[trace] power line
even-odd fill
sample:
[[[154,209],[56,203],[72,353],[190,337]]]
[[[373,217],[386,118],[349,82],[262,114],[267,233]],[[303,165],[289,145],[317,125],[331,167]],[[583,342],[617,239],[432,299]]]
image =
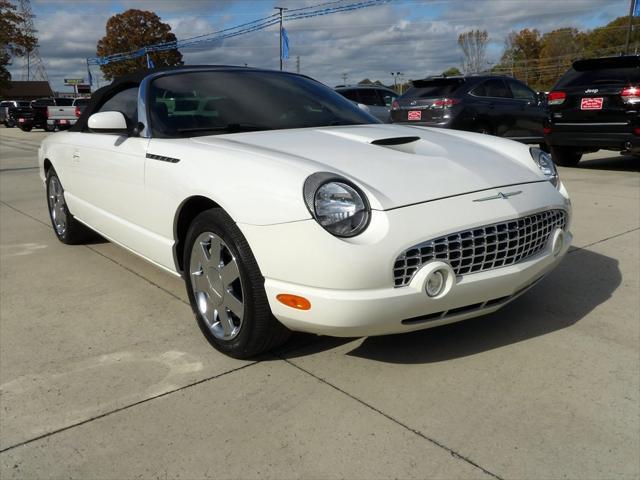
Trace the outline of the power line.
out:
[[[88,65],[104,65],[120,61],[133,59],[141,57],[150,52],[158,52],[190,47],[205,43],[211,43],[265,29],[280,22],[281,18],[290,21],[352,11],[380,5],[391,2],[393,0],[362,0],[355,2],[344,3],[343,0],[335,2],[327,2],[289,12],[283,15],[278,13],[236,26],[186,39],[151,45],[132,51],[100,57],[87,58]]]

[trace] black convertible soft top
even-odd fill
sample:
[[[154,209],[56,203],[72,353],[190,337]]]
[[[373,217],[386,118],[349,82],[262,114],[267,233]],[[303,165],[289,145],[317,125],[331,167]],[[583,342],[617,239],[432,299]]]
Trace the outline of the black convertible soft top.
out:
[[[69,129],[72,131],[84,131],[89,117],[108,99],[120,91],[133,87],[139,86],[143,79],[151,74],[181,70],[190,70],[194,69],[211,70],[248,70],[263,71],[263,69],[257,69],[237,66],[219,65],[190,65],[186,66],[167,67],[149,70],[143,70],[124,76],[114,79],[112,83],[101,88],[93,93],[89,103],[75,124]]]

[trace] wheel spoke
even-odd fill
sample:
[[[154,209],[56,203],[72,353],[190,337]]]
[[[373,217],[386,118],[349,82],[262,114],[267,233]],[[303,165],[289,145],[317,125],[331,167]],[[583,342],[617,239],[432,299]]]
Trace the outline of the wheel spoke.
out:
[[[206,292],[209,285],[205,275],[201,267],[192,273],[194,292]]]
[[[224,335],[228,337],[231,335],[235,327],[234,326],[231,317],[224,307],[218,310],[218,316],[219,322],[224,332]]]
[[[227,287],[236,280],[239,276],[239,271],[238,266],[235,259],[232,259],[232,261],[223,267],[220,272],[223,283]]]
[[[206,257],[208,267],[217,268],[219,267],[221,259],[222,245],[221,240],[217,237],[211,237],[209,241],[209,250]]]
[[[242,321],[244,311],[244,307],[242,302],[235,297],[231,292],[227,292],[224,297],[223,302],[224,306],[232,312]]]

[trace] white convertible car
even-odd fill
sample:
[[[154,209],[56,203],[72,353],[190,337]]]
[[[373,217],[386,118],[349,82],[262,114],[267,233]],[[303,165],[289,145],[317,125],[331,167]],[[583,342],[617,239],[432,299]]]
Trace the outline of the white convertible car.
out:
[[[121,79],[98,91],[73,129],[49,136],[39,149],[39,163],[54,232],[63,243],[81,243],[94,231],[162,268],[184,278],[190,302],[201,329],[216,348],[236,358],[250,357],[282,343],[291,330],[338,336],[367,336],[413,331],[494,312],[529,288],[557,265],[570,246],[570,201],[549,155],[538,149],[487,135],[419,127],[382,124],[326,86],[302,75],[237,67],[186,67],[144,72]]]

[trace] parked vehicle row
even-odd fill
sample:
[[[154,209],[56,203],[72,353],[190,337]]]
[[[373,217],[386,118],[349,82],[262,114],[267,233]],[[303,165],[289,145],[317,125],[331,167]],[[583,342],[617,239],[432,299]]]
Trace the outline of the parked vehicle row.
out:
[[[530,144],[540,144],[541,148],[551,151],[555,162],[564,166],[576,166],[583,153],[605,148],[640,156],[640,56],[635,55],[576,61],[550,92],[537,93],[525,84],[511,77],[479,75],[444,77],[430,77],[412,82],[412,88],[395,99],[392,91],[382,87],[363,86],[335,88],[338,92],[356,103],[366,105],[372,115],[384,122],[462,130],[494,135]]]
[[[88,103],[89,99],[85,98],[75,98],[55,97],[51,98],[42,98],[31,101],[24,101],[12,100],[0,102],[0,120],[6,127],[11,128],[17,126],[24,131],[30,131],[34,128],[39,128],[49,131],[70,128],[77,120]]]

